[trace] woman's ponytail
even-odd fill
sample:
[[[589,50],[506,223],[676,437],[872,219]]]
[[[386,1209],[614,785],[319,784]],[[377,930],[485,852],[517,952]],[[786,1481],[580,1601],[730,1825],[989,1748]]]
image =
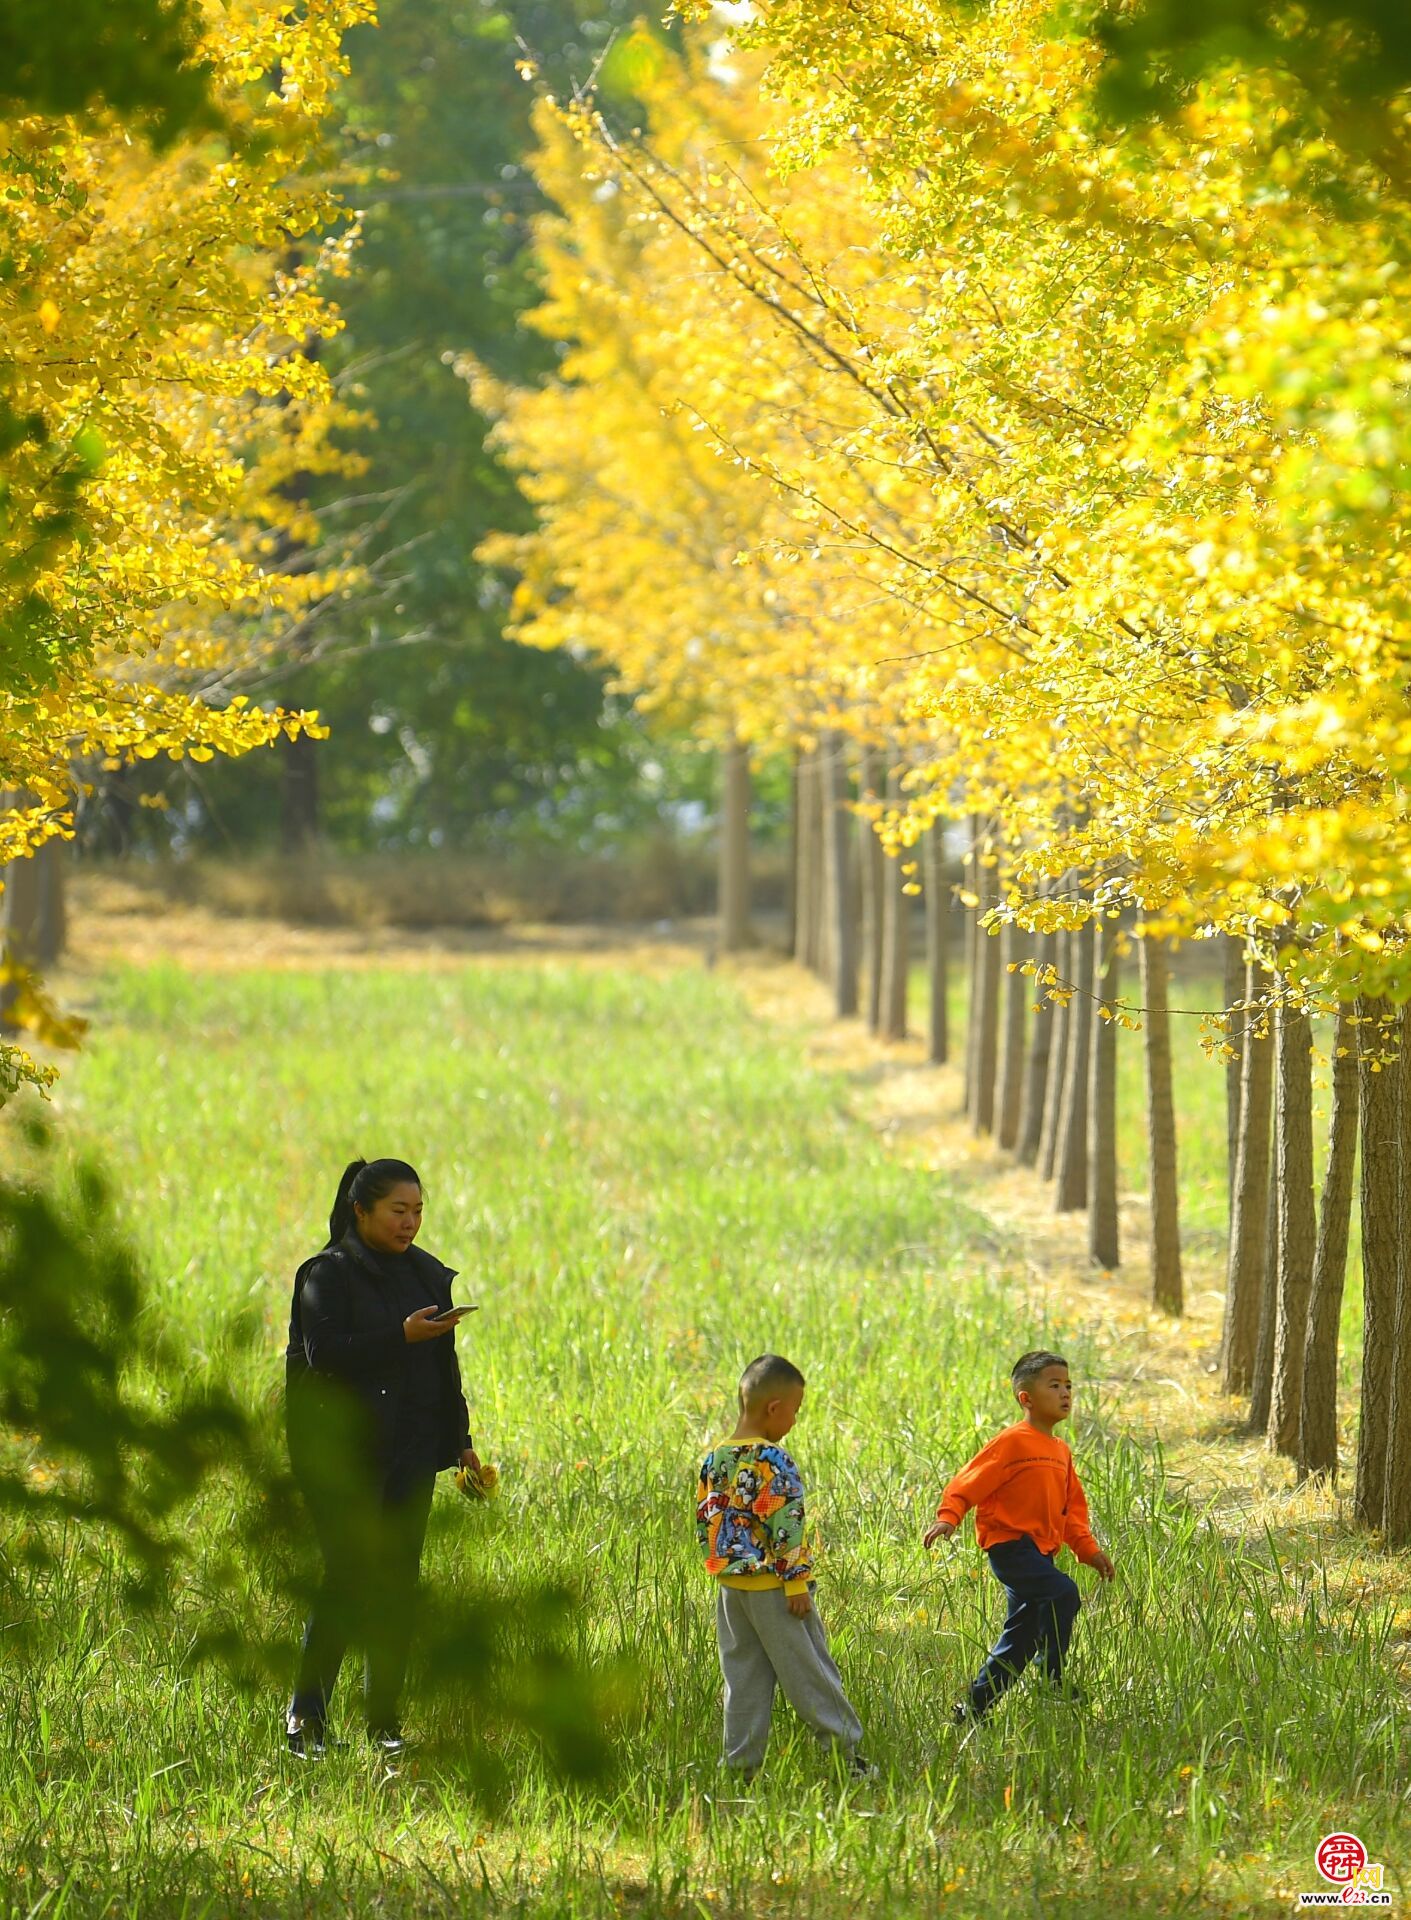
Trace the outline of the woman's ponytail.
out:
[[[398,1184],[408,1183],[421,1187],[420,1177],[414,1168],[404,1161],[384,1158],[371,1163],[361,1159],[349,1163],[340,1179],[329,1223],[329,1247],[337,1246],[356,1225],[356,1207],[369,1208]]]
[[[329,1247],[337,1246],[355,1224],[354,1191],[358,1178],[369,1163],[359,1158],[349,1163],[340,1179],[329,1221]]]

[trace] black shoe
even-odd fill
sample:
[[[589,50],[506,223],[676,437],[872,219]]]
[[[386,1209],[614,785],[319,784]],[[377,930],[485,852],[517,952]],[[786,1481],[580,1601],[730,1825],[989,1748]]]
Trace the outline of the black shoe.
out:
[[[980,1724],[983,1720],[988,1709],[977,1709],[972,1700],[966,1699],[955,1703],[952,1707],[950,1715],[951,1723],[958,1727],[967,1727]]]
[[[324,1723],[313,1718],[290,1715],[287,1720],[286,1731],[287,1748],[291,1756],[304,1760],[323,1760],[328,1745]]]
[[[880,1778],[880,1769],[861,1754],[854,1752],[847,1759],[847,1772],[849,1780],[854,1783],[872,1782]]]
[[[1063,1679],[1051,1680],[1050,1685],[1053,1693],[1062,1700],[1077,1707],[1085,1707],[1090,1704],[1090,1696],[1086,1690]]]

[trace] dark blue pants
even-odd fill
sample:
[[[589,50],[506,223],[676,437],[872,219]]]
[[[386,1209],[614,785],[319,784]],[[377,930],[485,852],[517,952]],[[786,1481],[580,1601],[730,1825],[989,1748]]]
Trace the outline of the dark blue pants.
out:
[[[977,1716],[989,1710],[1041,1650],[1049,1679],[1058,1683],[1081,1602],[1078,1585],[1054,1565],[1054,1555],[1044,1555],[1029,1536],[989,1548],[987,1557],[1006,1594],[1008,1611],[1003,1630],[971,1688],[971,1707]]]

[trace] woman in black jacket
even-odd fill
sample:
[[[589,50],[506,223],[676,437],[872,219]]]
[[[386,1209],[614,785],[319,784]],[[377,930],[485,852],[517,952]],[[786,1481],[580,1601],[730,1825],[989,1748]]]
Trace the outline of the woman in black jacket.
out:
[[[301,1758],[323,1753],[329,1701],[347,1645],[358,1642],[365,1653],[365,1706],[369,1736],[389,1755],[403,1750],[397,1709],[409,1650],[420,1559],[436,1472],[460,1463],[479,1473],[454,1346],[453,1271],[413,1244],[422,1219],[422,1188],[415,1169],[396,1159],[351,1162],[340,1180],[325,1250],[301,1266],[296,1276],[286,1359],[286,1416],[291,1465],[310,1512],[324,1564],[323,1578],[304,1632],[298,1677],[286,1720],[289,1749]]]

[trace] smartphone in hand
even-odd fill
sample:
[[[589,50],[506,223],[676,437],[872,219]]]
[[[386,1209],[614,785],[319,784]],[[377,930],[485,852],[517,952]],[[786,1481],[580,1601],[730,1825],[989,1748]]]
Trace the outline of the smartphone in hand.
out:
[[[429,1324],[437,1326],[454,1325],[463,1317],[479,1309],[478,1305],[455,1305],[431,1316]]]

